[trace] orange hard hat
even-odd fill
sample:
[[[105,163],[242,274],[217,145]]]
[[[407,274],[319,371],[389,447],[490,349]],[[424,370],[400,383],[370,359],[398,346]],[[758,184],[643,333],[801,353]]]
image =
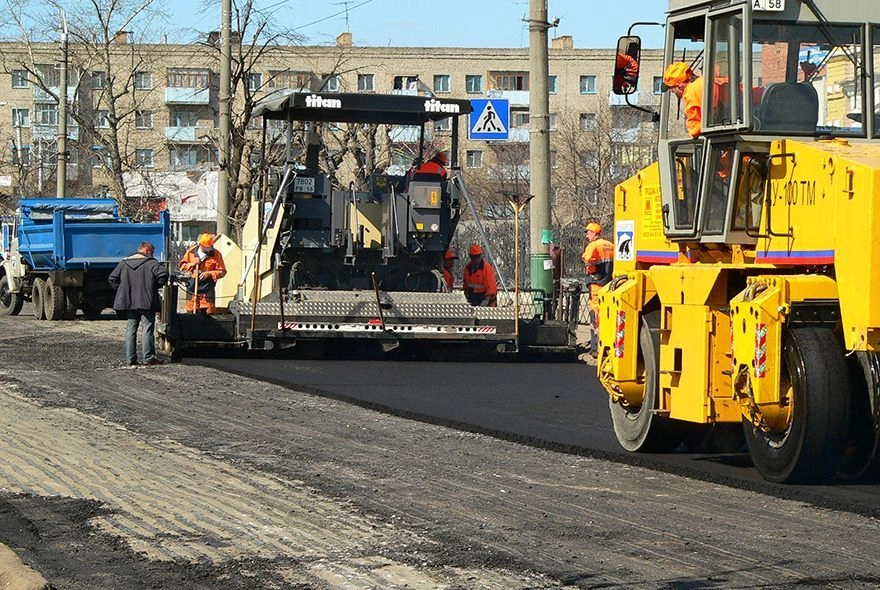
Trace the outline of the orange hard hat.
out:
[[[477,256],[482,254],[482,248],[477,244],[472,244],[470,247],[469,251],[469,255],[472,256]]]
[[[433,159],[440,163],[440,164],[445,166],[447,162],[448,161],[447,156],[444,152],[438,152],[434,155]]]
[[[693,72],[689,66],[684,62],[673,62],[666,67],[663,78],[663,83],[665,87],[670,88],[688,82],[693,75]]]
[[[451,250],[447,250],[444,257],[445,260],[453,259],[457,259],[458,258],[456,254]]]
[[[585,231],[591,231],[598,234],[601,233],[602,229],[601,225],[595,222],[589,222],[585,227]]]
[[[198,241],[199,245],[205,247],[213,247],[215,240],[215,236],[211,234],[207,233],[199,234]]]

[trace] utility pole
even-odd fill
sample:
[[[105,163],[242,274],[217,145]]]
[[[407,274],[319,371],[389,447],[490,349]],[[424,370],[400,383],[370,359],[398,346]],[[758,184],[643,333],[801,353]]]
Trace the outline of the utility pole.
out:
[[[62,8],[61,13],[62,26],[61,41],[62,60],[60,69],[59,100],[57,148],[56,165],[57,163],[56,198],[66,198],[66,180],[68,155],[67,150],[67,120],[68,102],[67,98],[68,76],[68,28],[65,14]]]
[[[548,82],[549,72],[548,33],[547,0],[530,0],[529,33],[529,91],[530,115],[529,119],[530,137],[530,193],[533,197],[530,206],[530,264],[532,289],[543,289],[547,299],[553,296],[552,273],[550,266],[549,243],[553,239],[550,227],[549,105]]]
[[[219,117],[219,174],[217,196],[217,234],[229,235],[229,175],[228,171],[230,134],[231,68],[231,0],[222,0],[221,15],[220,60]]]

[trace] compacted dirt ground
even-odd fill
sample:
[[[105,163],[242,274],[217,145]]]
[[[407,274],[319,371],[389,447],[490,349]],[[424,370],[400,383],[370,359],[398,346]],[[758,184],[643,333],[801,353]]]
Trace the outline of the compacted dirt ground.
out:
[[[226,588],[392,589],[683,588],[874,588],[880,585],[880,524],[874,519],[624,465],[551,452],[391,416],[194,365],[123,368],[121,361],[122,322],[112,320],[47,323],[23,317],[0,318],[0,541],[57,589]],[[0,558],[0,577],[20,573]]]

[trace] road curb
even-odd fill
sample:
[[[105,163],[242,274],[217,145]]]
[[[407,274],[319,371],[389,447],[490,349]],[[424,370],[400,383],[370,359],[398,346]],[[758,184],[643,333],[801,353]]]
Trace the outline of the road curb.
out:
[[[5,545],[0,544],[0,590],[50,590],[50,585],[44,577],[22,561],[15,552]]]

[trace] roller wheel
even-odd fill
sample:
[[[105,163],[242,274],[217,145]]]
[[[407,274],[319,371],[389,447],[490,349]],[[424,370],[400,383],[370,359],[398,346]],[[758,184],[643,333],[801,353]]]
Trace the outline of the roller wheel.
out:
[[[668,452],[675,449],[681,442],[681,425],[670,419],[661,416],[652,410],[659,408],[659,322],[660,316],[658,311],[643,315],[639,333],[639,362],[644,371],[644,393],[641,405],[637,407],[625,406],[610,400],[609,406],[616,437],[623,448],[633,452]]]
[[[13,293],[10,289],[10,279],[5,273],[0,276],[0,316],[18,315],[22,309],[23,303],[23,299],[20,293]]]
[[[45,306],[44,302],[46,295],[46,283],[42,278],[38,278],[33,281],[31,296],[31,300],[33,305],[33,313],[35,318],[41,320],[46,319]]]
[[[849,358],[851,402],[850,407],[850,420],[847,440],[842,459],[837,468],[836,477],[842,480],[875,483],[880,479],[880,416],[872,412],[872,396],[874,406],[880,406],[880,354],[872,352],[860,352]]]
[[[787,401],[791,406],[791,419],[783,432],[776,432],[758,428],[746,422],[744,428],[747,445],[755,467],[765,479],[773,482],[811,484],[824,482],[833,475],[842,457],[847,438],[850,403],[849,374],[842,347],[830,328],[802,327],[789,329],[783,350],[782,381],[786,390]]]
[[[66,298],[64,288],[56,285],[51,277],[46,283],[45,288],[45,297],[44,302],[46,320],[55,321],[62,319],[66,306]]]

